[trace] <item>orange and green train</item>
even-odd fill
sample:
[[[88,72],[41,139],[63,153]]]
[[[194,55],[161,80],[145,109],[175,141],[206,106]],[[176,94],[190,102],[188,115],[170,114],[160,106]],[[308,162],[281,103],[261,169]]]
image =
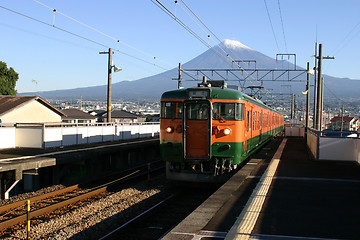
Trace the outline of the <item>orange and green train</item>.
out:
[[[160,143],[161,158],[166,162],[166,175],[168,179],[184,181],[192,181],[201,182],[216,181],[221,175],[232,171],[262,145],[274,136],[283,131],[284,117],[260,101],[236,90],[227,89],[225,83],[218,87],[211,87],[211,81],[194,88],[181,89],[165,92],[161,98]]]

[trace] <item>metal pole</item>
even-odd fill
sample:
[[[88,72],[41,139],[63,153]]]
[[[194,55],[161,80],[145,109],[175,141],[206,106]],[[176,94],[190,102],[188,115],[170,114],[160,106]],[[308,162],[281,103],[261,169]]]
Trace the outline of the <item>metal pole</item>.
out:
[[[310,68],[310,64],[311,63],[307,62],[307,78],[306,93],[307,91],[306,100],[306,116],[305,120],[306,122],[306,126],[305,131],[308,132],[309,124],[309,117],[310,101],[310,72],[309,74]]]
[[[112,50],[113,49],[109,48],[109,52],[108,67],[108,80],[107,97],[107,122],[111,122],[111,89],[112,71]]]
[[[293,114],[295,120],[296,118],[296,107],[297,109],[296,102],[296,95],[294,94],[293,93],[294,97],[294,113]]]
[[[178,74],[178,89],[182,88],[181,87],[181,63],[179,63]]]
[[[317,85],[317,102],[316,107],[317,105],[316,116],[316,129],[320,131],[321,131],[321,127],[322,111],[321,113],[322,107],[321,99],[322,85],[322,44],[319,44],[319,54],[317,58],[318,58],[318,66]]]
[[[317,83],[316,85],[317,77],[317,41],[315,44],[315,58],[314,75],[314,99],[313,116],[313,128],[316,129],[316,122],[317,116],[316,118],[317,104],[317,100],[316,102],[317,96]]]
[[[324,130],[323,129],[323,110],[324,106],[323,108],[324,92],[324,79],[322,76],[321,80],[320,85],[321,83],[320,100],[320,112],[321,114],[319,119],[320,125],[320,131]]]
[[[291,106],[291,119],[294,119],[294,95],[292,92],[291,97],[292,95]]]
[[[26,208],[27,212],[26,210],[27,214],[27,225],[26,229],[27,237],[28,240],[30,239],[30,200],[27,200]]]
[[[341,121],[341,136],[342,136],[344,124],[344,105],[342,105]]]

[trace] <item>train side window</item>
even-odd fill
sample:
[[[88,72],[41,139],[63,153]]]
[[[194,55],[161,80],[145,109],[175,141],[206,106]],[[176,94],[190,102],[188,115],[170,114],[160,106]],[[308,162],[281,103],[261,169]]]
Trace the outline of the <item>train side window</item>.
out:
[[[241,103],[236,103],[235,114],[235,120],[241,120],[239,121],[243,120],[243,104]]]
[[[161,118],[170,119],[181,119],[183,114],[182,113],[182,105],[184,105],[180,102],[161,102]]]
[[[256,116],[256,112],[253,112],[253,117],[252,126],[253,124],[252,129],[255,130],[255,126]]]
[[[213,119],[216,120],[242,120],[242,104],[234,103],[225,103],[217,102],[213,104]]]
[[[250,111],[247,111],[247,131],[248,131],[252,130],[250,128]]]

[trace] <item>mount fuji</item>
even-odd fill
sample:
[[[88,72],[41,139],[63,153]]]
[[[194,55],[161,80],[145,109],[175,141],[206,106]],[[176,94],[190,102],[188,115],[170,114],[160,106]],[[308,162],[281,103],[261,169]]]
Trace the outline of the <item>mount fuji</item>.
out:
[[[238,41],[227,39],[222,43],[206,51],[193,59],[182,65],[182,69],[228,69],[233,68],[231,61],[225,59],[227,55],[233,59],[256,60],[256,69],[272,69],[279,68],[294,69],[295,65],[287,61],[278,61],[246,46]],[[177,81],[171,80],[178,77],[178,69],[175,68],[159,74],[133,81],[124,81],[116,83],[112,85],[112,99],[126,99],[130,100],[145,99],[159,99],[161,95],[164,91],[175,89],[177,88]],[[39,92],[39,95],[44,98],[57,99],[77,99],[81,96],[87,99],[105,99],[107,86],[103,85],[99,86],[62,90]],[[359,98],[360,81],[346,78],[339,78],[323,75],[326,83],[325,98],[330,95],[326,93],[328,88],[332,90],[330,91],[340,97],[352,98]],[[290,85],[290,82],[265,81],[262,86],[275,92],[289,92],[289,89],[281,89],[284,84]],[[305,90],[306,82],[293,82],[291,85],[291,91],[298,94]],[[35,93],[22,93],[21,95],[27,95]],[[225,57],[221,58],[218,53],[220,53]],[[306,80],[306,74],[301,78]],[[297,70],[302,68],[296,65]],[[250,83],[247,85],[254,85],[254,83]],[[245,63],[241,63],[243,68]],[[192,86],[196,85],[193,81]],[[249,67],[254,69],[254,66]]]

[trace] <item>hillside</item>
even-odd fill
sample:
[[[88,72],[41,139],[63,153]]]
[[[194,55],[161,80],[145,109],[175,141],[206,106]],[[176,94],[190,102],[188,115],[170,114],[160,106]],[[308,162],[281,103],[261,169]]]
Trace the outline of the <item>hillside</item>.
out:
[[[159,99],[162,93],[165,91],[177,88],[177,81],[171,79],[178,77],[178,70],[175,68],[168,71],[152,76],[133,81],[124,81],[116,83],[112,85],[112,99],[126,99],[130,100],[137,99]],[[256,60],[257,68],[262,69],[286,68],[293,69],[294,65],[285,61],[280,62],[246,46],[237,41],[231,40],[225,40],[224,43],[230,51],[228,54],[234,59]],[[337,96],[343,98],[359,98],[360,80],[353,80],[346,78],[340,78],[324,75],[325,83],[325,98],[333,96],[333,92]],[[44,98],[56,98],[77,99],[81,96],[86,99],[106,99],[106,85],[89,87],[73,89],[39,92],[39,95]],[[213,50],[209,49],[197,57],[182,65],[183,69],[189,69],[204,68],[208,69],[213,68],[217,69],[226,68],[233,68],[232,64],[219,57],[214,51],[221,51],[218,44]],[[284,88],[285,83],[287,85],[291,84],[291,89],[294,93],[299,94],[305,89],[305,82],[292,82],[274,81],[268,82],[264,81],[263,86],[268,89],[267,92],[272,92],[276,93],[283,92],[289,93],[290,89]],[[245,86],[261,84],[253,80],[248,82]],[[22,93],[21,95],[34,95],[34,93]],[[245,69],[245,63],[241,63]],[[298,65],[296,69],[301,69]],[[227,83],[232,85],[235,83]]]

